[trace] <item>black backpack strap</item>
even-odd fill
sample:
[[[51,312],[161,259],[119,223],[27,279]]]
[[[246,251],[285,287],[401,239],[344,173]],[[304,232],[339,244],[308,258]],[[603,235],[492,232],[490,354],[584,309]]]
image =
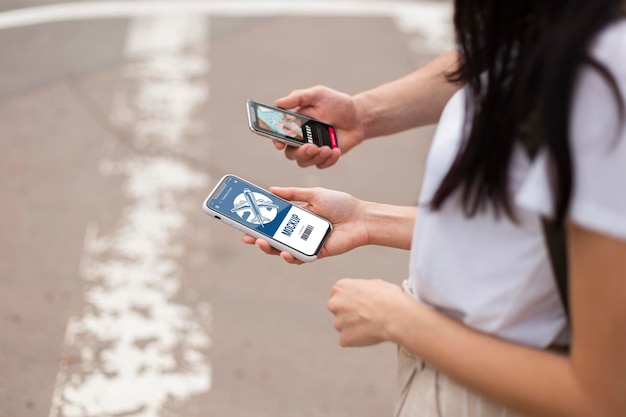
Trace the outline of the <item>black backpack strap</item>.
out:
[[[565,229],[563,225],[558,225],[543,216],[542,223],[544,237],[549,254],[552,268],[558,288],[562,303],[567,316],[569,319],[568,273],[567,266],[566,237]]]
[[[558,224],[543,216],[541,217],[544,238],[549,256],[551,265],[565,313],[569,320],[568,274],[567,267],[566,236],[564,224]],[[533,128],[536,124],[538,115],[535,110],[531,115],[527,124],[522,128],[520,140],[531,160],[533,160],[539,149],[539,144],[537,135],[533,133]]]

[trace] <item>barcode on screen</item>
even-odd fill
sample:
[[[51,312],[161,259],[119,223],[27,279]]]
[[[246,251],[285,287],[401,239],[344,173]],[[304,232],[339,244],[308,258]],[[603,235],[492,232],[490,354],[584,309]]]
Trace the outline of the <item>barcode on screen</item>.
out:
[[[315,228],[311,225],[307,225],[304,231],[301,236],[301,239],[305,241],[307,240],[314,229]]]

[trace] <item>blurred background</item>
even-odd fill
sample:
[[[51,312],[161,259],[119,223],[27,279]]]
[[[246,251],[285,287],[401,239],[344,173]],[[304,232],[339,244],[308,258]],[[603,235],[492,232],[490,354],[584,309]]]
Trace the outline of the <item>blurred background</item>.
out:
[[[375,247],[360,248],[342,256],[300,266],[289,265],[242,243],[240,233],[204,215],[199,206],[222,174],[234,173],[266,188],[272,185],[317,186],[343,190],[363,199],[402,205],[415,205],[432,126],[368,142],[346,155],[331,169],[299,168],[264,138],[252,134],[246,125],[245,102],[248,98],[270,103],[294,89],[321,84],[352,94],[406,74],[452,46],[450,1],[262,1],[106,1],[2,0],[0,10],[0,417],[334,416],[391,416],[395,384],[395,347],[389,344],[357,349],[340,348],[326,304],[333,283],[343,277],[382,278],[399,284],[408,273],[408,252]]]

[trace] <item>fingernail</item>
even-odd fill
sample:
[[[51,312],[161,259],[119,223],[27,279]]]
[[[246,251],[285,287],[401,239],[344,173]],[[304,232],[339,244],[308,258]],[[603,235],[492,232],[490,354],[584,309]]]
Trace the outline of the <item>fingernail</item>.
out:
[[[305,152],[307,156],[312,156],[316,153],[316,149],[312,147],[308,147]]]

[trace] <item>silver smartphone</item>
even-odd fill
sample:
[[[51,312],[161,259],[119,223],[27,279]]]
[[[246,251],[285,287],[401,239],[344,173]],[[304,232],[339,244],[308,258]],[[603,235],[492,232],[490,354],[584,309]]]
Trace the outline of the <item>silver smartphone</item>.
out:
[[[339,146],[335,128],[331,125],[302,115],[252,100],[247,100],[247,110],[249,126],[252,131],[262,136],[277,140],[292,146],[300,146],[307,143],[316,144],[318,147],[327,146],[333,149]]]
[[[332,223],[326,219],[287,201],[239,177],[230,174],[222,177],[203,203],[202,207],[205,213],[235,228],[256,238],[264,239],[274,248],[291,253],[295,258],[305,262],[310,262],[316,259],[324,243],[332,231]]]

